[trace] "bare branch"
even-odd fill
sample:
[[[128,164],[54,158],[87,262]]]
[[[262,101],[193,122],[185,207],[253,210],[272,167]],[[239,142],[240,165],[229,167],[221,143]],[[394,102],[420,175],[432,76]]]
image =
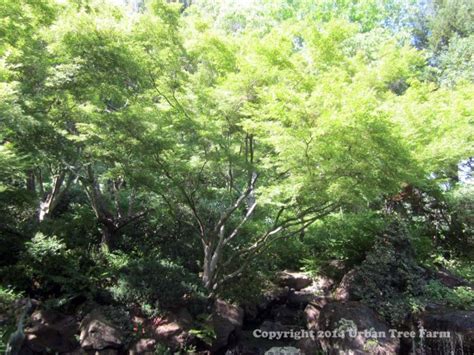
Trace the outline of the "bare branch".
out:
[[[339,204],[336,203],[331,203],[322,208],[315,209],[319,212],[309,217],[301,219],[301,214],[299,214],[299,219],[289,218],[281,223],[274,225],[257,239],[254,244],[237,252],[231,257],[227,261],[222,267],[225,267],[231,264],[236,258],[243,259],[251,258],[261,252],[260,248],[263,248],[274,239],[273,236],[278,235],[277,239],[284,238],[288,238],[299,233],[300,233],[317,220],[327,215],[335,210]],[[289,230],[290,228],[296,226],[300,226],[295,230]],[[309,208],[304,211],[308,212]],[[281,208],[279,212],[280,214]]]
[[[224,245],[227,245],[238,233],[242,226],[243,226],[253,213],[257,205],[257,202],[254,202],[253,204],[248,210],[246,214],[242,220],[238,225],[232,232],[224,241]]]
[[[184,187],[174,179],[172,175],[166,167],[164,163],[160,161],[159,157],[156,157],[156,161],[164,173],[167,178],[177,187],[185,199],[188,206],[191,210],[193,215],[199,226],[199,231],[201,237],[204,241],[206,236],[204,223],[200,217],[193,199],[186,191]]]
[[[116,231],[117,231],[132,223],[148,214],[152,209],[148,209],[140,213],[138,213],[122,222],[116,227]]]
[[[216,234],[219,230],[227,221],[234,212],[234,211],[238,209],[254,189],[257,178],[257,174],[252,172],[252,176],[250,180],[247,188],[230,208],[225,211],[219,220],[214,229],[214,231]]]

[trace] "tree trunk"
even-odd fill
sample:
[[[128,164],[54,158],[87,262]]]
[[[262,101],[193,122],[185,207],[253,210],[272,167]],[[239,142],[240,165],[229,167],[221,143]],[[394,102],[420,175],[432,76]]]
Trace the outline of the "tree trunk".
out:
[[[115,227],[108,224],[102,223],[101,229],[102,235],[101,241],[101,245],[108,251],[112,251],[115,249],[116,245],[116,229]]]
[[[204,253],[203,272],[202,279],[204,286],[209,291],[212,287],[212,280],[214,277],[214,272],[211,268],[211,264],[212,254],[210,245],[205,245],[204,249]]]
[[[66,175],[66,171],[62,171],[59,175],[55,177],[53,181],[53,185],[52,189],[47,195],[40,203],[38,217],[39,222],[41,222],[49,216],[54,210],[57,206],[65,192],[67,191],[74,180],[75,176],[71,173],[65,182]]]
[[[28,174],[26,182],[27,191],[35,193],[36,191],[36,181],[34,171],[29,171]]]

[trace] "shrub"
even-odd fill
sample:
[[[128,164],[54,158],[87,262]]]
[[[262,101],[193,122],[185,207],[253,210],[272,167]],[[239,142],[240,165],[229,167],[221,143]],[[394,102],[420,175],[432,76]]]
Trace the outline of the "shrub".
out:
[[[445,286],[436,280],[432,280],[425,286],[424,291],[424,298],[426,302],[430,302],[434,301],[445,305],[449,307],[453,307],[459,309],[472,309],[474,306],[474,293],[471,288],[466,286],[462,286],[456,287],[452,289]]]
[[[128,261],[125,265],[118,269],[115,282],[109,289],[116,301],[128,304],[139,304],[144,308],[159,309],[174,306],[182,302],[186,295],[192,295],[200,292],[200,286],[201,282],[199,278],[182,267],[168,260],[162,259],[158,257],[145,257]]]
[[[67,304],[70,300],[79,296],[83,297],[92,298],[93,286],[94,281],[97,281],[97,277],[90,272],[91,263],[85,254],[67,248],[65,242],[55,236],[47,236],[38,232],[31,241],[26,243],[26,249],[22,256],[21,261],[15,268],[21,272],[23,277],[30,280],[30,285],[26,288],[31,291],[33,296],[45,299],[59,297],[53,304],[60,306]],[[13,277],[21,279],[21,275],[16,275]]]
[[[0,286],[0,352],[4,352],[10,335],[15,329],[16,325],[15,308],[15,302],[21,298],[21,294],[18,293],[11,289]]]
[[[329,216],[312,227],[306,234],[304,241],[309,254],[305,261],[305,270],[316,273],[325,271],[324,267],[329,261],[336,260],[343,261],[348,268],[361,263],[365,259],[366,253],[372,249],[376,235],[380,234],[386,224],[385,220],[381,216],[376,213],[368,211],[369,212],[359,213],[336,214]]]
[[[415,258],[415,253],[406,229],[400,224],[395,222],[377,239],[374,247],[365,260],[357,269],[351,286],[354,295],[375,310],[394,325],[400,325],[417,305],[412,301],[422,295],[425,283],[425,270],[418,265]]]

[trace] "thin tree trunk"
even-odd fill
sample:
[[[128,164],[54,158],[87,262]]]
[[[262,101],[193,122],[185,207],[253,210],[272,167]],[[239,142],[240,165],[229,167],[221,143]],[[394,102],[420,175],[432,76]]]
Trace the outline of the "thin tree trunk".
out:
[[[204,254],[203,271],[202,280],[205,288],[208,289],[211,287],[211,283],[213,276],[214,278],[213,272],[211,269],[211,264],[212,254],[210,245],[205,245],[204,250]]]
[[[102,233],[101,245],[107,249],[105,250],[112,251],[115,249],[116,245],[115,246],[116,238],[116,228],[108,224],[102,223],[101,229]]]
[[[36,192],[36,184],[35,175],[33,170],[32,170],[28,172],[28,175],[26,183],[27,190],[30,192]]]
[[[54,210],[57,206],[64,194],[69,188],[73,181],[75,176],[71,173],[65,183],[66,173],[64,169],[59,175],[54,178],[52,190],[48,193],[44,200],[40,202],[38,217],[39,222],[44,221]]]

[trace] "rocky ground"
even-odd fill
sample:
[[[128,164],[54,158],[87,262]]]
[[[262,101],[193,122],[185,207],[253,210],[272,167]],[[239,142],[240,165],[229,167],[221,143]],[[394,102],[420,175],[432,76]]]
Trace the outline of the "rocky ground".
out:
[[[474,354],[474,311],[451,310],[434,307],[414,317],[404,330],[418,330],[421,326],[432,331],[451,331],[450,339],[412,339],[392,337],[374,339],[361,333],[354,337],[329,337],[271,340],[253,336],[255,328],[262,333],[307,330],[326,332],[333,332],[356,326],[359,332],[368,330],[390,334],[390,327],[379,315],[366,305],[351,298],[349,280],[354,272],[348,272],[339,284],[325,277],[312,278],[305,273],[285,271],[279,275],[278,284],[264,295],[259,302],[235,306],[221,300],[216,301],[209,324],[215,331],[216,336],[211,346],[206,346],[203,335],[192,331],[197,322],[185,307],[160,318],[147,319],[139,315],[131,315],[129,322],[133,329],[133,342],[123,327],[127,320],[117,319],[110,307],[96,306],[83,315],[68,315],[43,309],[41,304],[36,304],[36,309],[32,314],[25,330],[26,338],[20,354],[98,354],[102,355],[129,354],[167,354],[166,346],[177,351],[186,347],[188,353],[203,354],[247,355],[270,354],[346,354],[351,352],[355,354]],[[444,270],[438,277],[447,284],[457,284],[461,281]]]
[[[101,304],[84,302],[68,312],[51,311],[44,305],[34,301],[34,310],[28,318],[25,329],[25,339],[21,353],[25,355],[44,354],[86,354],[109,355],[134,354],[170,354],[179,353],[229,355],[252,355],[275,354],[287,355],[344,354],[474,354],[474,310],[464,310],[448,307],[448,303],[427,302],[423,297],[423,286],[435,281],[447,289],[462,286],[469,292],[473,292],[473,286],[445,269],[429,270],[422,267],[415,260],[409,241],[395,233],[381,237],[362,263],[350,269],[337,262],[329,263],[327,275],[337,275],[334,279],[321,275],[313,277],[306,273],[286,270],[276,275],[272,284],[259,298],[236,306],[218,298],[209,309],[204,305],[197,311],[193,300],[159,316],[147,316],[139,310],[113,306],[105,302]],[[424,299],[424,306],[417,310],[408,303]]]

